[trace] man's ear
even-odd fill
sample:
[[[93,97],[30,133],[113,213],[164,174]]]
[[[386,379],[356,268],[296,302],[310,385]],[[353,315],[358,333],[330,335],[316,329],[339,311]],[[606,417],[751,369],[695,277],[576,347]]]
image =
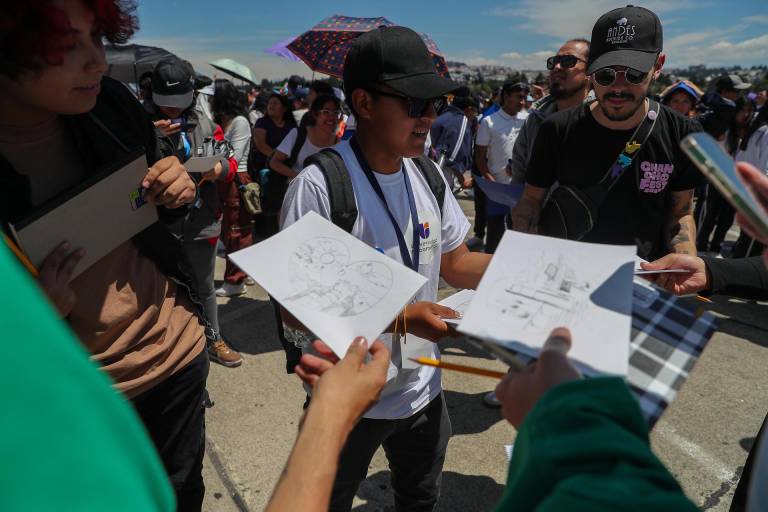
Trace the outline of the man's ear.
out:
[[[352,93],[351,101],[358,119],[371,119],[371,112],[373,105],[373,99],[370,93],[361,88],[357,88]]]
[[[658,57],[654,67],[652,78],[653,81],[657,81],[660,76],[663,66],[665,62],[665,54],[661,53]]]

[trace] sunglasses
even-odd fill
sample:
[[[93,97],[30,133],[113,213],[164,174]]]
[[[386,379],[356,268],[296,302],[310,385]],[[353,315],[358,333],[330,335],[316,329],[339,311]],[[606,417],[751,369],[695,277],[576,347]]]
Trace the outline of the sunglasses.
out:
[[[370,90],[368,91],[374,94],[404,100],[408,102],[408,116],[412,118],[417,118],[427,116],[430,105],[434,108],[435,112],[438,113],[442,110],[446,103],[446,99],[444,97],[440,97],[429,99],[421,99],[385,92],[378,90]]]
[[[571,55],[554,55],[556,56],[549,57],[546,62],[547,69],[551,71],[559,63],[562,68],[571,68],[575,66],[578,62],[586,62],[586,61],[575,56]]]
[[[594,79],[599,85],[606,87],[613,84],[619,74],[623,74],[626,81],[633,85],[639,85],[645,80],[648,75],[648,72],[644,72],[629,68],[625,70],[619,71],[609,67],[598,69],[593,75]]]

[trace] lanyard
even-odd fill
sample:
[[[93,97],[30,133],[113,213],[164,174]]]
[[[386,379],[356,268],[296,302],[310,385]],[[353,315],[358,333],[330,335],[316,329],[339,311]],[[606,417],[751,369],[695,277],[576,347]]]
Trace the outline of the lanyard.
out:
[[[419,242],[420,234],[420,230],[415,200],[407,170],[404,165],[402,169],[406,191],[407,192],[413,233],[412,247],[413,255],[409,254],[403,233],[398,225],[396,220],[389,207],[383,192],[360,148],[354,136],[350,140],[350,144],[363,171],[373,189],[383,204],[394,229],[398,243],[403,263],[418,273],[420,245]]]

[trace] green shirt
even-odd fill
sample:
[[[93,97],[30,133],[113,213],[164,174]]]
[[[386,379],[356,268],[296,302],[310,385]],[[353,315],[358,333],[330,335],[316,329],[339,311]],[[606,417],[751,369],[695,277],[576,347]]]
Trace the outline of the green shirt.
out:
[[[561,384],[546,393],[525,419],[517,435],[505,491],[496,511],[531,510],[552,512],[559,511],[623,511],[696,511],[694,504],[687,499],[679,485],[650,449],[647,427],[637,403],[621,378],[593,378]]]
[[[58,317],[36,284],[4,244],[0,242],[0,280],[2,292],[0,299],[0,327],[4,344],[0,387],[3,391],[0,424],[0,510],[15,511],[171,511],[175,509],[174,495],[154,447],[131,405],[111,387],[111,381],[90,361],[87,352]]]

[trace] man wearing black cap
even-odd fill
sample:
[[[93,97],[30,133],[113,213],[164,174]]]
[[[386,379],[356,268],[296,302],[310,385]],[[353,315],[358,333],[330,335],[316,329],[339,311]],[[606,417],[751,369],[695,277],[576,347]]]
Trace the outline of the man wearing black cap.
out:
[[[357,213],[349,233],[393,259],[414,269],[429,280],[402,313],[407,319],[407,343],[401,343],[401,335],[382,334],[381,338],[392,350],[387,382],[378,401],[354,427],[340,456],[330,510],[347,512],[377,448],[383,445],[389,461],[397,510],[432,511],[437,503],[441,473],[451,428],[441,389],[440,371],[432,367],[409,367],[408,357],[424,356],[440,358],[435,341],[452,332],[442,318],[456,317],[455,311],[435,304],[440,276],[456,288],[475,288],[490,260],[486,254],[470,253],[463,241],[470,226],[453,195],[445,192],[443,175],[431,161],[422,159],[423,168],[413,160],[423,154],[426,138],[444,96],[459,87],[455,82],[439,76],[424,42],[416,32],[404,27],[382,27],[357,37],[345,59],[344,84],[347,101],[358,121],[354,137],[335,146],[351,181]],[[283,203],[281,225],[285,229],[311,210],[331,220],[331,203],[323,171],[316,165],[309,165],[292,181]],[[443,201],[440,205],[431,184],[436,178],[443,187]]]
[[[512,183],[509,167],[513,154],[514,145],[528,115],[524,109],[525,101],[530,89],[526,82],[511,81],[503,84],[500,96],[500,109],[481,120],[477,135],[476,144],[475,162],[483,178],[493,181],[508,184]],[[508,224],[509,208],[487,199],[486,206],[487,239],[485,245],[485,252],[492,254],[498,245]]]
[[[691,210],[693,189],[703,179],[679,148],[679,141],[689,133],[701,130],[697,122],[684,118],[646,98],[651,82],[659,77],[665,58],[662,49],[662,27],[655,13],[640,7],[629,6],[610,11],[599,18],[593,28],[587,73],[591,78],[597,101],[553,115],[543,123],[537,136],[526,177],[524,196],[513,212],[513,229],[580,239],[587,242],[637,245],[639,257],[655,259],[669,252],[695,253],[695,225]],[[574,197],[589,199],[596,208],[581,207],[574,201],[568,204],[550,199],[546,210],[540,209],[545,195],[556,182]],[[555,208],[560,208],[563,225],[583,228],[566,235],[552,219]]]

